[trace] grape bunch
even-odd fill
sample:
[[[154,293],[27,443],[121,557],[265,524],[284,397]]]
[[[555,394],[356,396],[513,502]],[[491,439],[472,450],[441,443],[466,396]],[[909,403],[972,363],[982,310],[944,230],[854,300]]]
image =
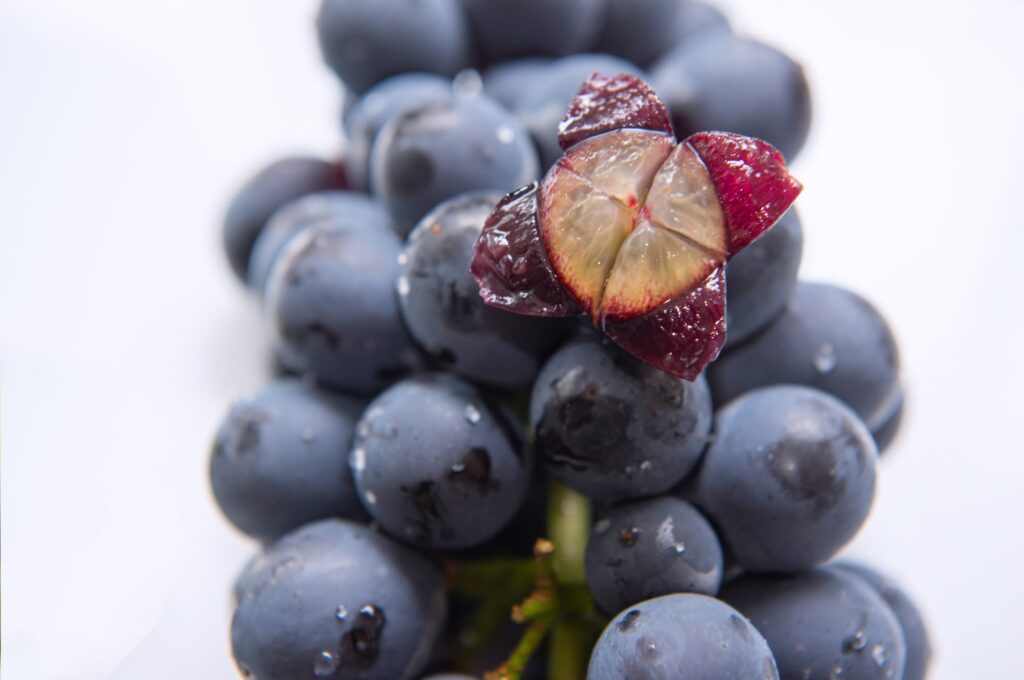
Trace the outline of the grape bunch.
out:
[[[212,493],[228,521],[261,545],[234,583],[230,646],[240,676],[257,680],[345,679],[765,680],[921,680],[929,670],[930,644],[921,613],[900,586],[867,565],[835,559],[862,527],[871,510],[880,458],[899,432],[904,401],[896,339],[879,311],[852,290],[798,279],[805,231],[794,203],[802,188],[787,167],[806,141],[811,119],[810,92],[801,66],[773,47],[734,33],[722,12],[699,0],[323,0],[315,25],[324,59],[344,87],[343,152],[333,158],[289,157],[268,165],[238,190],[223,220],[224,246],[231,269],[263,307],[273,339],[278,377],[229,409],[215,437],[210,460]]]

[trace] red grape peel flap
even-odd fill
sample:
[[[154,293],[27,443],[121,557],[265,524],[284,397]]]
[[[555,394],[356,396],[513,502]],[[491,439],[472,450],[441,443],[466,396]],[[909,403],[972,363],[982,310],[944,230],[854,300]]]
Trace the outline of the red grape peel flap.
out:
[[[789,174],[780,152],[761,140],[720,132],[700,132],[679,143],[672,137],[665,108],[646,84],[632,76],[606,78],[595,74],[584,84],[561,126],[560,139],[569,148],[542,180],[505,197],[489,216],[476,246],[471,270],[480,286],[481,296],[489,305],[524,314],[543,316],[589,315],[596,326],[627,351],[661,370],[692,381],[718,354],[725,341],[725,262],[768,230],[790,206],[803,187]]]

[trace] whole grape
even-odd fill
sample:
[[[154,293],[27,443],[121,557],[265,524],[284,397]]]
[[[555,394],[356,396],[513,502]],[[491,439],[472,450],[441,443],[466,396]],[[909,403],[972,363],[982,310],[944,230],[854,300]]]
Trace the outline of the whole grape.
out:
[[[862,581],[836,569],[821,568],[790,576],[745,574],[725,584],[721,593],[722,599],[745,615],[767,641],[775,658],[782,680],[800,680],[804,678],[855,678],[859,680],[899,680],[903,678],[906,646],[899,624],[891,610],[874,591]]]
[[[353,93],[361,94],[377,83],[390,76],[405,72],[418,71],[452,76],[469,65],[470,50],[468,29],[457,0],[322,0],[316,24],[320,46],[326,63]]]
[[[280,380],[268,385],[255,395],[234,405],[219,429],[214,443],[210,464],[211,483],[215,498],[227,518],[242,531],[261,540],[270,540],[313,520],[335,516],[356,519],[364,516],[345,460],[362,405],[355,400],[327,393],[304,385],[299,380]]]
[[[608,0],[605,20],[597,42],[597,51],[619,56],[637,64],[648,66],[673,47],[677,40],[677,23],[686,3],[679,0]]]
[[[719,600],[701,594],[672,594],[642,602],[618,614],[607,626],[596,644],[589,662],[587,680],[758,680],[778,680],[779,675],[768,644],[756,628],[737,611]]]
[[[410,235],[402,257],[402,275],[398,282],[400,308],[410,333],[425,350],[445,367],[469,379],[504,388],[523,388],[531,385],[543,361],[565,337],[567,327],[563,321],[518,315],[488,306],[481,299],[478,286],[469,269],[475,245],[484,223],[501,196],[495,193],[479,192],[463,195],[447,200],[424,217]]]
[[[711,517],[728,552],[739,566],[752,571],[799,571],[827,561],[855,535],[869,514],[874,496],[877,450],[867,428],[850,409],[826,393],[799,386],[776,386],[751,392],[726,406],[716,415],[715,438],[705,455],[695,482],[697,505]]]
[[[349,460],[359,496],[368,512],[384,530],[405,541],[426,547],[457,548],[478,545],[498,533],[514,516],[524,500],[531,477],[531,468],[518,433],[500,411],[494,411],[470,384],[444,374],[427,374],[407,378],[388,389],[374,400],[360,419]]]
[[[483,87],[486,94],[513,112],[517,105],[536,83],[553,60],[549,58],[539,57],[529,57],[504,62],[493,65],[483,72]]]
[[[539,171],[536,153],[528,135],[517,119],[487,96],[463,94],[445,101],[425,104],[392,118],[381,131],[374,146],[370,164],[372,188],[402,228],[408,230],[428,212],[445,199],[473,190],[490,190],[505,194],[536,179]]]
[[[600,27],[606,0],[462,0],[469,18],[479,49],[489,61],[502,61],[517,57],[542,56],[562,56],[587,49],[592,43]]]
[[[600,608],[607,613],[615,613],[643,600],[662,595],[681,592],[694,592],[715,596],[722,580],[723,560],[721,547],[711,525],[690,503],[671,496],[661,496],[612,506],[600,513],[587,542],[585,562],[588,588]]]
[[[438,569],[430,561],[365,527],[341,520],[325,520],[303,527],[281,538],[247,569],[239,588],[239,599],[230,630],[235,661],[244,677],[297,680],[327,678],[357,678],[361,680],[403,680],[417,677],[430,658],[444,623],[446,608],[444,582]]]
[[[340,228],[329,223],[317,223],[290,240],[274,264],[266,286],[265,311],[271,323],[279,358],[288,369],[299,374],[311,374],[327,385],[346,391],[369,393],[381,389],[413,368],[417,363],[415,347],[402,322],[394,289],[394,282],[399,273],[398,256],[402,246],[396,234],[387,231],[355,228]]]
[[[892,414],[901,394],[899,375],[899,354],[894,336],[885,320],[873,306],[857,294],[837,286],[800,281],[794,289],[789,304],[771,324],[746,342],[728,350],[708,368],[707,375],[716,404],[724,404],[751,390],[775,384],[793,384],[809,386],[832,394],[856,411],[872,431],[879,429],[886,417]]]
[[[231,269],[241,281],[246,282],[251,253],[256,241],[267,222],[278,208],[307,194],[335,189],[345,189],[348,185],[345,170],[341,165],[307,157],[288,157],[270,164],[248,180],[235,194],[225,214],[222,234],[223,244]]]
[[[373,145],[382,128],[394,117],[406,111],[431,102],[445,101],[453,96],[451,80],[435,74],[423,73],[403,73],[388,78],[377,84],[356,100],[343,117],[343,124],[348,143],[346,158],[350,184],[360,190],[368,190],[370,182],[369,165]]]
[[[329,224],[330,228],[349,229],[367,229],[385,232],[394,230],[390,216],[376,200],[365,194],[347,191],[333,191],[310,194],[286,204],[275,212],[257,239],[250,258],[248,274],[249,286],[258,293],[263,292],[271,270],[278,257],[290,240],[311,225],[322,223]]]
[[[716,31],[697,40],[685,42],[663,56],[651,69],[652,85],[670,111],[677,136],[682,139],[696,132],[707,130],[721,130],[764,139],[774,146],[790,161],[800,152],[807,138],[811,122],[811,101],[809,85],[802,67],[779,50],[749,38],[737,36],[725,31]]]
[[[922,680],[926,678],[932,654],[931,644],[923,616],[909,596],[894,581],[866,565],[848,562],[842,562],[832,565],[836,570],[852,574],[861,579],[876,592],[891,609],[897,620],[903,633],[906,645],[906,663],[902,680]]]
[[[693,469],[705,447],[711,424],[711,399],[703,376],[691,383],[660,371],[589,334],[567,344],[548,360],[535,382],[530,401],[530,419],[534,428],[536,450],[551,475],[594,500],[608,502],[663,493],[683,479]]]

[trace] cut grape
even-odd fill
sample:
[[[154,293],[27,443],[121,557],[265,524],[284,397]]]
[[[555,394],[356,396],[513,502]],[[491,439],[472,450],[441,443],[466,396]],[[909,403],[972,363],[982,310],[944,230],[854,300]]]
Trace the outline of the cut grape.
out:
[[[541,289],[547,299],[559,287],[619,345],[656,367],[691,380],[719,353],[725,339],[724,262],[769,229],[794,201],[802,187],[789,173],[780,154],[766,142],[729,133],[698,133],[677,145],[661,123],[664,108],[647,85],[633,76],[604,77],[596,74],[585,83],[563,122],[561,142],[569,151],[551,168],[538,190],[537,211],[513,215],[501,205],[490,220],[503,226],[501,232],[486,226],[471,267],[487,303],[521,313],[554,316],[550,303],[532,309],[532,289]],[[501,263],[511,260],[525,265],[510,276]],[[540,268],[527,267],[527,262],[540,262]],[[572,313],[564,305],[556,313]],[[515,288],[515,296],[503,294]]]

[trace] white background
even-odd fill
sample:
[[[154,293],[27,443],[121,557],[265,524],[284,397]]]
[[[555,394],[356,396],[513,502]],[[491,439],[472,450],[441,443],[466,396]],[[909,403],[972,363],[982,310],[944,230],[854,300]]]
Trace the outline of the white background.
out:
[[[205,468],[211,435],[230,400],[262,384],[269,351],[256,306],[230,278],[218,245],[219,217],[229,192],[259,164],[287,151],[330,153],[339,147],[337,87],[319,59],[312,28],[314,0],[176,0],[0,0],[0,372],[2,392],[3,678],[12,680],[232,678],[227,646],[228,592],[231,577],[253,548],[222,521],[209,496]],[[1024,109],[1024,4],[1013,0],[876,0],[844,2],[730,0],[724,3],[739,28],[783,47],[806,64],[814,95],[815,121],[809,146],[794,166],[807,188],[800,200],[806,232],[804,276],[847,284],[870,297],[890,318],[901,340],[911,401],[904,435],[883,465],[879,497],[871,521],[852,549],[900,578],[923,604],[939,649],[935,679],[1020,678],[1021,608],[1024,604],[1022,389],[1024,382],[1022,304]]]

